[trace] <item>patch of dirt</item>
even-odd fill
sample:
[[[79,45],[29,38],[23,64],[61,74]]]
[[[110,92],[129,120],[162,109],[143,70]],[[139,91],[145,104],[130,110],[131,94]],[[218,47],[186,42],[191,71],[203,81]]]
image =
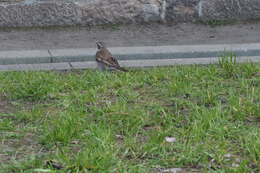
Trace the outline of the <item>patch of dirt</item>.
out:
[[[31,132],[24,133],[23,131],[11,130],[3,130],[1,131],[0,132],[0,165],[3,164],[12,164],[13,160],[14,161],[24,160],[30,157],[27,156],[34,155],[40,155],[44,153],[43,149],[39,143],[37,142],[37,138],[34,133],[29,133]],[[5,120],[7,119],[13,121],[11,122],[16,122],[17,118],[13,113],[17,112],[17,107],[12,104],[5,96],[1,95],[0,96],[0,122],[1,120]],[[25,105],[26,108],[30,109],[30,105]]]
[[[36,138],[34,134],[30,133],[26,133],[26,134],[21,137],[22,136],[7,137],[3,139],[1,139],[0,148],[0,163],[5,164],[9,164],[13,161],[15,160],[16,161],[28,158],[27,156],[36,154],[37,155],[41,155],[43,152],[41,146],[39,145],[35,139]],[[2,132],[2,136],[12,132]],[[19,134],[22,132],[14,132],[14,134]]]
[[[245,123],[250,126],[255,126],[260,127],[260,117],[256,117],[250,116],[251,117],[247,117]]]
[[[16,110],[15,106],[11,104],[8,100],[8,99],[1,95],[0,95],[0,119],[4,117],[2,116],[1,115],[2,114],[10,114],[15,112]]]
[[[156,168],[158,169],[154,169],[153,173],[156,173],[154,172],[159,173],[193,173],[200,172],[202,171],[198,169],[186,168]]]

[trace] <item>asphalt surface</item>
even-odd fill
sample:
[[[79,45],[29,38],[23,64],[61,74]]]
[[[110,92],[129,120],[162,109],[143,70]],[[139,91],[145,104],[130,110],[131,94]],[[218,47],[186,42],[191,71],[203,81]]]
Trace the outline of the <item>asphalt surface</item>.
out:
[[[25,28],[13,29],[9,28],[5,29],[0,29],[0,50],[16,50],[49,49],[85,48],[94,48],[96,40],[104,41],[108,47],[123,47],[152,46],[175,45],[188,45],[211,44],[222,44],[245,43],[253,43],[260,42],[260,22],[255,22],[253,23],[242,23],[223,26],[217,26],[213,27],[201,24],[156,24],[134,25],[111,25],[95,27],[62,27],[40,28]]]

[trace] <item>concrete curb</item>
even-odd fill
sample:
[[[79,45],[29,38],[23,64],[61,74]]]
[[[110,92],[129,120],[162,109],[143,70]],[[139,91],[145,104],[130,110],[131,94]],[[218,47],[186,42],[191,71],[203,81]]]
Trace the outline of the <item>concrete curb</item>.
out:
[[[252,43],[248,44],[229,44],[207,45],[192,45],[170,46],[158,46],[136,47],[115,47],[109,48],[116,58],[117,57],[121,65],[125,67],[140,67],[163,66],[178,64],[208,64],[217,62],[219,56],[225,53],[230,52],[234,53],[238,58],[238,62],[250,61],[255,62],[260,62],[260,43]],[[73,69],[96,68],[96,64],[94,56],[97,50],[93,48],[87,48],[85,49],[67,49],[45,50],[32,50],[10,51],[0,51],[0,71],[13,70],[52,70]]]
[[[41,71],[50,70],[65,70],[86,69],[93,69],[97,68],[97,66],[96,62],[90,61],[85,61],[85,62],[59,63],[34,64],[22,64],[4,65],[0,65],[0,71],[36,71],[43,70]],[[136,68],[143,67],[155,67],[164,66],[181,65],[202,64],[212,64],[217,63],[219,58],[218,57],[214,57],[212,58],[194,58],[178,59],[148,60],[123,60],[118,63],[120,63],[122,67],[132,67]],[[260,56],[254,56],[252,57],[238,57],[237,60],[238,63],[249,62],[260,62]]]

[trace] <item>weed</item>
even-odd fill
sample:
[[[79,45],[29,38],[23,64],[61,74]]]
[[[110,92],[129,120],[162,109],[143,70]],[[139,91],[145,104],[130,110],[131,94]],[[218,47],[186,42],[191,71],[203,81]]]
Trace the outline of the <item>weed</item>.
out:
[[[219,26],[230,25],[238,23],[238,21],[234,20],[207,20],[203,21],[201,20],[196,23],[198,23],[206,25],[209,25],[211,27],[215,27]]]
[[[226,77],[237,77],[237,66],[236,55],[234,53],[230,52],[225,52],[219,59],[219,63],[220,67],[224,70],[224,73]]]

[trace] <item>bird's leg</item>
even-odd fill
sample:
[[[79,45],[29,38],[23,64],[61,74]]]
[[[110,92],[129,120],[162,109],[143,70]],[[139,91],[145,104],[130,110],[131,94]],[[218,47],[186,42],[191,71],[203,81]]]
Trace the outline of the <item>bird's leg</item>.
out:
[[[105,65],[103,63],[99,62],[97,62],[98,69],[102,71],[105,71],[106,69]]]

